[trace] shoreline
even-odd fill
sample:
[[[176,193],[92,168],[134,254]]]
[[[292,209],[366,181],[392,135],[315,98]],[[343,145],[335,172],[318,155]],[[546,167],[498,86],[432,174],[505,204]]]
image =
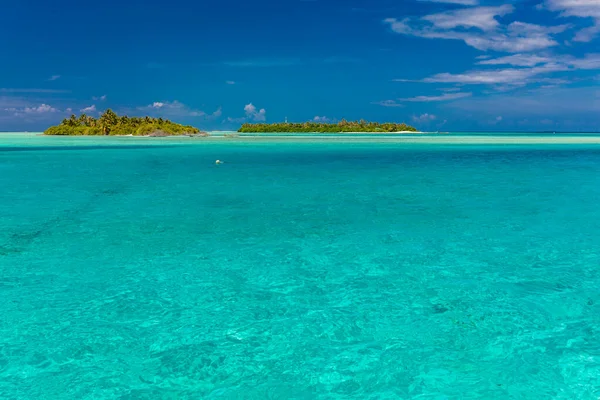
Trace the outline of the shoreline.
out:
[[[585,136],[572,136],[575,134],[551,135],[452,135],[445,134],[441,135],[416,134],[410,135],[388,135],[354,134],[350,136],[343,134],[312,134],[296,135],[292,134],[256,135],[242,134],[230,135],[222,133],[208,136],[170,136],[162,137],[140,136],[49,136],[38,133],[0,133],[0,146],[7,145],[32,146],[64,145],[83,146],[94,144],[106,144],[123,145],[141,143],[151,144],[197,145],[214,143],[219,144],[229,143],[234,144],[270,143],[309,144],[313,143],[336,144],[362,144],[435,145],[600,145],[600,134]]]

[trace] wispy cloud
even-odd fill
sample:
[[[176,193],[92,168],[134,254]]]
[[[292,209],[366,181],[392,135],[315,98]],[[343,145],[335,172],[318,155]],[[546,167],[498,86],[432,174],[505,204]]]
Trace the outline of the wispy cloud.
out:
[[[29,108],[29,107],[24,110],[27,113],[49,113],[58,112],[58,109],[57,109],[46,104],[43,104],[37,107]]]
[[[491,118],[499,115],[503,115],[503,120],[519,118],[557,118],[563,122],[570,118],[577,118],[597,112],[600,107],[600,90],[593,87],[579,87],[575,88],[552,88],[535,91],[528,91],[505,93],[497,93],[492,95],[462,100],[446,105],[450,108],[463,111],[470,114],[474,113]]]
[[[401,98],[397,100],[408,102],[438,102],[449,101],[463,98],[472,96],[472,92],[465,92],[463,93],[445,93],[441,95],[437,96],[419,96],[408,98]]]
[[[516,21],[506,25],[501,25],[497,18],[510,14],[514,11],[514,6],[506,4],[498,7],[473,7],[427,15],[418,19],[405,18],[401,20],[390,18],[383,20],[394,32],[405,35],[431,39],[461,40],[469,46],[484,51],[491,50],[510,53],[534,51],[544,49],[558,45],[558,42],[551,36],[565,31],[570,25],[544,26]]]
[[[516,69],[512,68],[489,70],[474,70],[459,74],[443,73],[436,74],[430,77],[423,79],[422,82],[429,83],[453,83],[471,85],[490,85],[505,84],[518,86],[522,86],[530,82],[536,76],[544,73],[548,73],[554,71],[564,71],[564,67],[557,66],[556,68],[544,68],[540,67],[523,69]]]
[[[96,106],[94,105],[92,105],[81,109],[80,112],[85,113],[93,113],[97,112]]]
[[[50,81],[55,81],[61,78],[61,76],[59,75],[53,75],[47,80]]]
[[[329,123],[333,120],[325,116],[315,116],[312,121],[325,123]]]
[[[537,65],[547,63],[552,61],[552,58],[548,56],[541,56],[534,54],[515,54],[513,55],[490,59],[485,59],[481,61],[477,62],[477,64],[482,65],[508,65],[524,67],[533,67]]]
[[[438,90],[446,92],[457,92],[461,90],[460,88],[456,87],[452,88],[439,88]]]
[[[559,72],[568,73],[580,70],[600,70],[600,53],[592,53],[578,59],[567,55],[550,57],[530,54],[526,55],[520,54],[505,57],[486,59],[477,63],[484,65],[508,65],[516,67],[493,69],[477,69],[458,74],[444,73],[439,73],[415,82],[432,83],[447,83],[465,85],[498,85],[499,89],[504,90],[527,85],[533,83],[544,83],[554,85],[569,82],[564,79],[557,79],[547,75]],[[403,79],[395,80],[401,82],[408,81]]]
[[[54,113],[59,112],[59,110],[49,105],[45,104],[40,104],[42,105],[31,107],[27,107],[19,108],[13,107],[5,108],[4,111],[14,112],[16,116],[21,113],[28,114],[37,114]]]
[[[589,42],[600,33],[600,1],[596,0],[546,0],[544,4],[549,10],[559,12],[561,17],[568,17],[591,18],[594,20],[594,25],[583,29],[577,32],[573,40],[581,42]]]
[[[229,80],[225,82],[227,85],[235,85],[236,83],[235,81]]]
[[[25,94],[28,93],[49,94],[70,93],[70,91],[66,90],[45,89],[35,88],[0,88],[0,93],[21,93]]]
[[[46,103],[35,104],[25,99],[0,97],[0,119],[3,120],[30,121],[28,122],[47,120],[45,119],[55,118],[55,115],[64,112],[59,109]]]
[[[400,104],[393,100],[384,100],[382,101],[373,102],[370,104],[379,105],[385,107],[406,107],[402,104]]]
[[[202,117],[208,119],[221,117],[222,113],[222,110],[220,106],[214,113],[209,114],[201,110],[194,109],[176,100],[172,101],[166,101],[162,102],[158,101],[143,107],[138,107],[138,110],[144,111],[153,115],[158,115],[159,112],[161,116],[168,117]]]
[[[496,17],[512,13],[515,8],[511,5],[508,4],[496,7],[482,7],[468,8],[434,14],[423,17],[422,20],[430,22],[435,28],[449,30],[459,27],[466,28],[477,28],[484,31],[489,31],[497,28],[499,23]]]
[[[103,96],[93,96],[92,99],[96,101],[105,101],[107,97],[106,95],[101,95]]]

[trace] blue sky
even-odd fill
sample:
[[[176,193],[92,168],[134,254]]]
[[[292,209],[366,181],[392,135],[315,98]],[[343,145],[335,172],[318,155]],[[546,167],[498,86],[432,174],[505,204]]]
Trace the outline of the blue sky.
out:
[[[289,121],[361,119],[410,123],[424,130],[533,130],[600,131],[600,0],[544,0],[501,2],[494,0],[290,0],[268,1],[213,0],[187,1],[128,0],[95,2],[22,0],[3,5],[0,29],[0,130],[40,130],[72,113],[96,114],[107,108],[130,115],[158,115],[206,129],[235,129],[244,121]]]

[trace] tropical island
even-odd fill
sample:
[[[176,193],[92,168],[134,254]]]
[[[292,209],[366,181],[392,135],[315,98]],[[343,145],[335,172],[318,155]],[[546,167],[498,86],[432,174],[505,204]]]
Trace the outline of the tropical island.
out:
[[[96,135],[129,136],[158,136],[191,135],[207,136],[207,134],[194,127],[175,123],[167,119],[148,117],[137,117],[119,116],[110,109],[107,109],[99,118],[95,118],[82,113],[79,117],[72,115],[69,119],[65,119],[58,125],[49,128],[43,133],[46,135],[63,135],[78,136],[83,135],[87,136]]]
[[[298,123],[274,123],[270,124],[264,123],[244,123],[238,132],[243,133],[334,133],[352,133],[357,132],[364,133],[386,133],[409,132],[418,132],[417,129],[404,123],[386,123],[368,122],[364,120],[356,121],[346,121],[344,119],[337,123],[310,122]]]

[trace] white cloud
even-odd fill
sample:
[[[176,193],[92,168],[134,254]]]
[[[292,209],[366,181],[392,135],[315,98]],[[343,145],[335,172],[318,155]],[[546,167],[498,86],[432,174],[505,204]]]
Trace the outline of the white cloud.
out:
[[[259,110],[252,103],[248,103],[244,108],[244,110],[248,119],[259,122],[260,121],[265,121],[266,119],[266,110],[263,108]]]
[[[370,104],[381,105],[379,106],[390,107],[404,107],[404,105],[398,103],[393,100],[385,100],[383,101],[373,102]]]
[[[477,64],[482,65],[508,65],[524,67],[533,67],[537,65],[547,63],[553,60],[551,57],[535,55],[536,54],[516,54],[508,56],[492,59],[487,59],[477,62]]]
[[[211,114],[211,117],[217,118],[221,116],[222,116],[222,107],[219,107],[216,111]]]
[[[86,107],[80,110],[83,113],[95,113],[97,110],[95,105],[90,105],[92,106]]]
[[[434,120],[437,118],[436,116],[432,114],[425,113],[418,116],[413,116],[412,119],[413,121],[418,122],[424,123],[433,121]]]
[[[160,116],[169,117],[203,117],[207,119],[216,118],[222,116],[222,110],[220,106],[215,112],[208,114],[204,111],[191,108],[184,104],[176,100],[170,102],[166,101],[162,102],[158,101],[144,107],[139,107],[138,110],[142,110],[149,113],[157,115],[157,112],[160,112]]]
[[[54,81],[59,79],[62,77],[59,75],[53,75],[47,80],[50,81]]]
[[[55,113],[60,111],[58,109],[46,104],[42,104],[38,106],[26,107],[7,107],[2,110],[15,113],[15,115],[19,115],[23,113],[28,114],[36,114]]]
[[[591,53],[579,58],[568,55],[527,54],[519,53],[513,55],[494,58],[479,58],[478,65],[487,66],[511,66],[507,67],[490,69],[486,68],[477,69],[455,74],[451,73],[440,73],[418,80],[395,79],[396,82],[442,83],[460,85],[485,85],[492,86],[494,91],[507,91],[533,84],[540,84],[545,88],[554,87],[574,81],[564,76],[551,76],[556,73],[571,74],[579,70],[600,70],[600,53]],[[436,101],[453,100],[448,96],[420,96],[410,99],[401,99],[405,101]],[[439,89],[447,91],[449,89]]]
[[[462,89],[455,87],[457,88],[439,88],[438,90],[446,92],[457,92],[461,90]]]
[[[557,65],[555,68],[550,67],[541,67],[516,69],[510,68],[506,69],[486,70],[476,70],[467,72],[460,74],[440,73],[424,79],[423,82],[430,83],[454,83],[472,85],[492,85],[503,84],[521,86],[531,82],[532,78],[540,74],[556,71],[566,70],[565,68]]]
[[[422,18],[422,20],[431,22],[436,28],[450,30],[458,27],[467,28],[477,28],[486,31],[492,30],[498,27],[499,23],[496,19],[497,16],[503,16],[512,13],[515,8],[511,5],[508,4],[497,7],[479,7],[462,9],[429,15]]]
[[[331,119],[325,116],[315,116],[313,120],[313,121],[318,122],[328,123],[331,122]]]
[[[574,38],[574,41],[585,42],[591,41],[600,31],[600,1],[596,0],[546,0],[544,4],[549,10],[559,12],[561,17],[568,17],[591,18],[594,20],[594,26],[583,29],[578,32]]]
[[[600,53],[594,53],[592,54],[588,54],[583,57],[585,58],[577,59],[570,59],[564,62],[576,69],[591,70],[600,69]]]
[[[568,17],[570,16],[588,18],[586,17],[600,18],[600,2],[597,0],[546,0],[545,4],[547,8],[553,11],[560,11],[562,17]]]
[[[25,113],[41,113],[58,112],[58,110],[46,104],[42,104],[41,106],[35,107],[29,108],[31,107],[26,107],[24,110]]]
[[[5,120],[9,120],[12,118],[17,117],[19,121],[28,120],[30,121],[53,117],[54,114],[61,113],[59,109],[45,103],[39,104],[32,104],[32,102],[26,99],[20,98],[0,97],[0,119]]]
[[[410,98],[402,98],[397,100],[403,101],[410,102],[437,102],[448,101],[468,97],[469,97],[473,94],[469,92],[465,92],[461,93],[445,93],[441,95],[437,96],[418,96]]]
[[[497,118],[496,116],[496,121],[500,122],[501,120],[502,122],[503,118],[502,116],[498,116]]]
[[[236,83],[235,81],[229,80],[225,82],[227,83],[225,84],[231,85],[235,85]]]
[[[107,97],[106,95],[101,95],[103,96],[96,96],[92,97],[93,100],[98,101],[105,101]]]
[[[418,81],[426,83],[449,83],[465,85],[501,85],[501,88],[508,89],[533,83],[539,83],[560,84],[570,82],[566,80],[543,76],[557,72],[572,72],[578,70],[591,70],[600,69],[600,53],[593,53],[581,58],[574,58],[570,56],[557,56],[542,64],[532,67],[492,69],[479,69],[457,74],[445,73],[439,73]],[[528,65],[535,64],[542,59],[535,56],[525,56],[517,55],[513,57],[503,57],[496,59],[486,60],[482,63],[493,65],[509,64],[514,65]],[[396,81],[405,82],[401,79]]]
[[[501,25],[497,18],[512,13],[515,8],[511,5],[508,4],[496,7],[475,7],[428,15],[416,20],[408,18],[401,20],[390,18],[383,20],[396,33],[424,38],[435,39],[462,40],[467,45],[483,51],[491,50],[510,53],[534,51],[559,45],[551,36],[567,29],[569,25],[552,26],[548,27],[515,21],[508,25]]]

